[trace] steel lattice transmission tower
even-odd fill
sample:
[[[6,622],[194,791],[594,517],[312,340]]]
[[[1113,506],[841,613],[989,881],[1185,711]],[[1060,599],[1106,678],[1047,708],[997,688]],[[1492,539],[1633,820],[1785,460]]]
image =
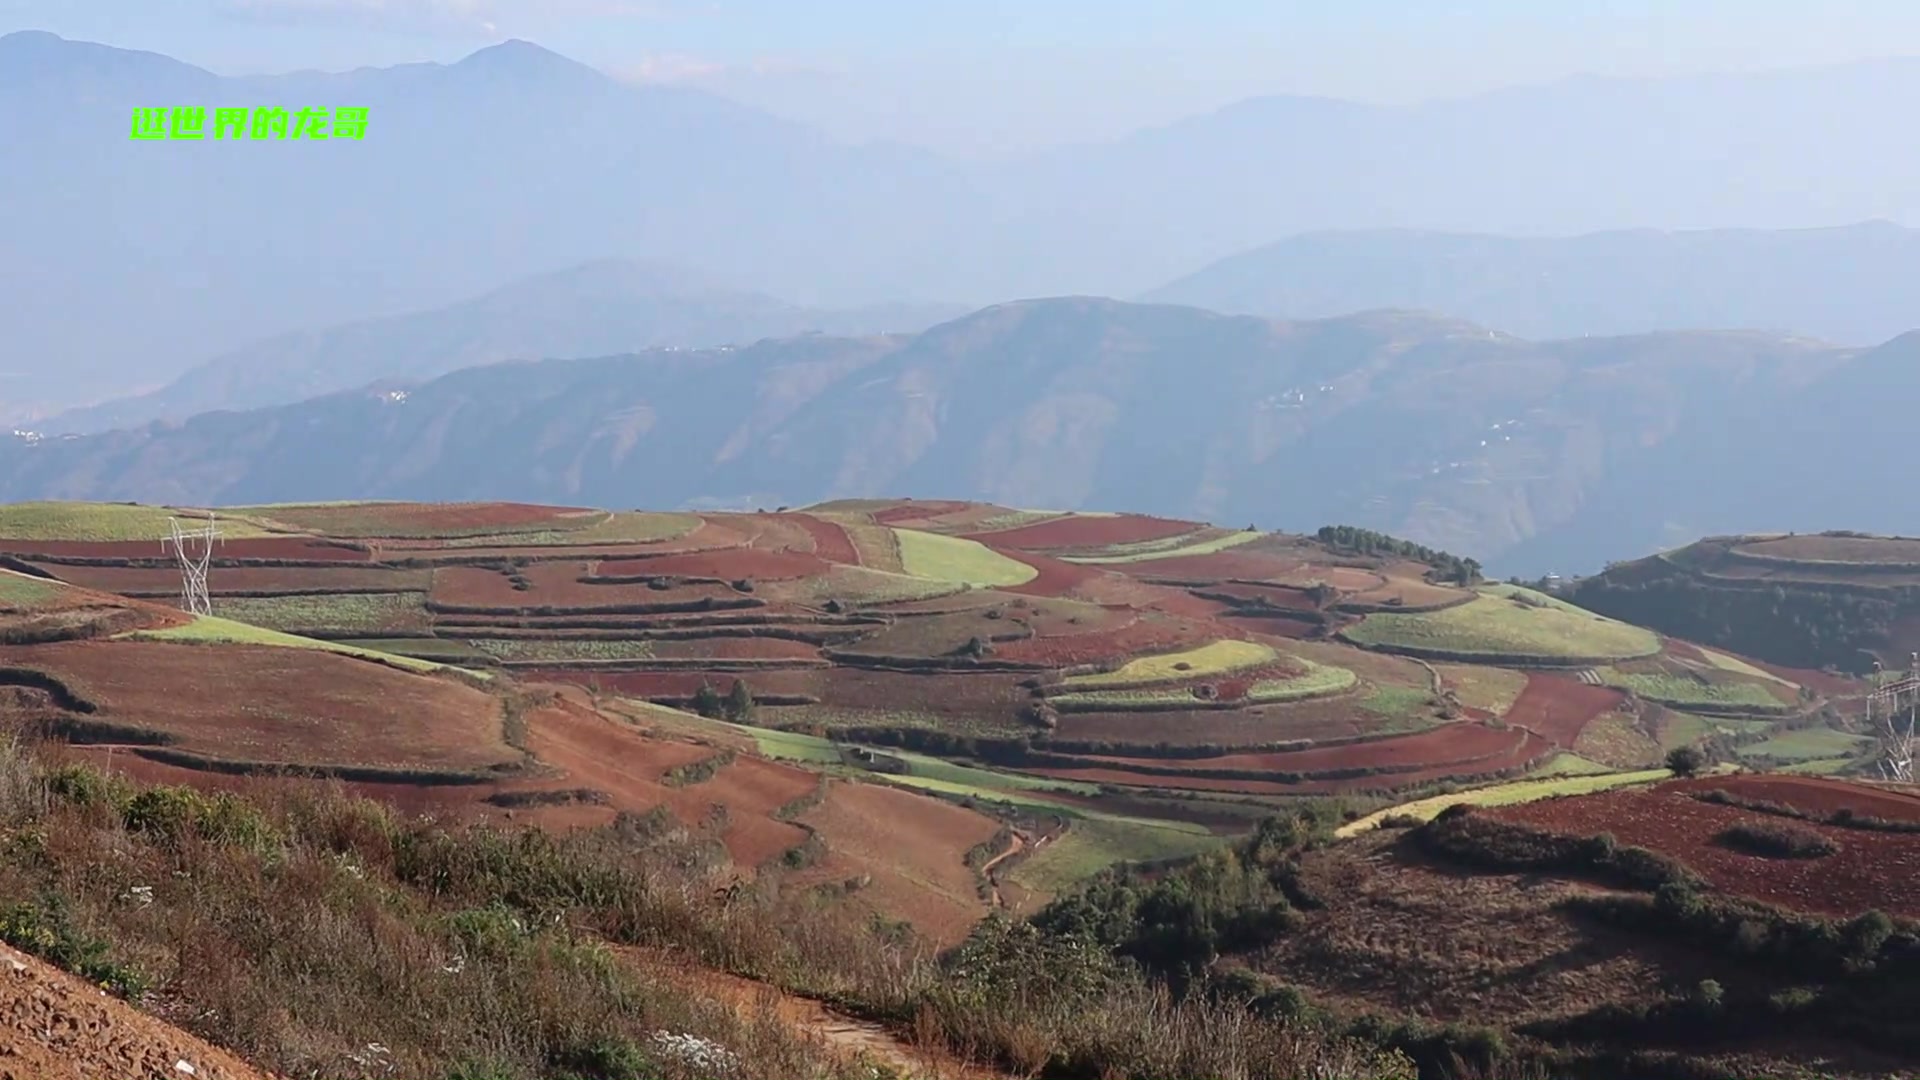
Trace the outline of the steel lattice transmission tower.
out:
[[[163,551],[171,549],[182,572],[181,607],[196,615],[210,615],[212,611],[207,580],[213,549],[217,543],[223,543],[223,538],[217,527],[214,513],[209,511],[204,528],[193,532],[184,531],[179,518],[169,518],[171,536],[162,541]]]
[[[1904,783],[1914,783],[1914,754],[1917,730],[1920,726],[1920,653],[1915,653],[1912,670],[1889,679],[1870,692],[1867,699],[1867,721],[1879,741],[1879,768],[1883,779]]]

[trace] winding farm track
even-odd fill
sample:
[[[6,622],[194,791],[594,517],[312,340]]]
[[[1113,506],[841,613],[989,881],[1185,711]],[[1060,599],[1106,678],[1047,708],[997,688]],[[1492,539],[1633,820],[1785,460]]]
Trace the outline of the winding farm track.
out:
[[[838,1013],[819,1002],[751,979],[700,967],[679,956],[662,950],[622,947],[616,951],[647,971],[702,997],[726,1003],[746,1017],[770,1015],[850,1063],[864,1059],[883,1064],[917,1080],[1004,1080],[1001,1074],[965,1063],[943,1050],[916,1047],[881,1026]]]

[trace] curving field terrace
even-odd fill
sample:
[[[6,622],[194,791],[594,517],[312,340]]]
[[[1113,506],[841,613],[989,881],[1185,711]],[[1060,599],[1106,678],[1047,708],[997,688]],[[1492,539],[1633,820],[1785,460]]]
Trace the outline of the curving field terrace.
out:
[[[996,547],[1048,551],[1091,549],[1172,539],[1195,531],[1197,526],[1191,522],[1134,515],[1104,515],[1070,514],[1065,516],[1004,530],[966,534],[968,539],[989,543]]]
[[[1661,649],[1660,639],[1651,632],[1593,614],[1530,591],[1508,587],[1491,587],[1466,604],[1420,613],[1375,613],[1341,631],[1341,637],[1358,645],[1433,659],[1578,666],[1652,655]]]

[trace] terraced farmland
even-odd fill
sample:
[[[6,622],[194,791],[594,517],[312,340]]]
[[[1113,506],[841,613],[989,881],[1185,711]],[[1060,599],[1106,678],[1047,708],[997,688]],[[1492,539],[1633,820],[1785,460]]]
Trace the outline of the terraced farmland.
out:
[[[1224,820],[1245,828],[1261,809],[1299,797],[1381,800],[1418,796],[1441,784],[1515,782],[1573,753],[1624,767],[1710,733],[1664,717],[1686,707],[1816,709],[1794,685],[1729,657],[1715,657],[1527,591],[1492,585],[1476,593],[1427,580],[1421,563],[1334,553],[1314,540],[1121,514],[1065,514],[962,503],[865,500],[805,512],[664,514],[493,504],[429,507],[376,503],[247,508],[221,517],[233,526],[209,573],[215,620],[165,615],[177,574],[150,535],[169,512],[152,508],[35,507],[0,513],[0,552],[21,568],[78,586],[121,589],[154,599],[110,628],[126,646],[297,650],[498,695],[565,693],[575,711],[550,714],[546,750],[606,791],[619,773],[599,723],[638,723],[650,739],[697,740],[739,756],[900,788],[1055,830],[1027,856],[1026,886],[1044,891],[1110,860],[1201,850]],[[750,773],[672,750],[646,789],[688,815],[715,779]],[[62,586],[4,574],[0,606],[13,599],[21,635],[104,634],[91,614],[54,626],[28,611]],[[1840,742],[1759,724],[1736,741],[1765,760],[1831,762]],[[757,803],[728,846],[756,857],[800,843],[805,831]],[[610,804],[590,800],[543,808],[550,820],[598,820]],[[660,774],[683,766],[715,775],[662,789]],[[950,879],[924,910],[952,920]],[[561,798],[544,779],[507,800]],[[448,802],[402,786],[386,792],[422,805]]]

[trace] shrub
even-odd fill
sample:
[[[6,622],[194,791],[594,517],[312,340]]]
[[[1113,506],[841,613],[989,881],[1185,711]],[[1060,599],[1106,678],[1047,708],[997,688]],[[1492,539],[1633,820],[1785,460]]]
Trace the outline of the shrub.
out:
[[[1682,746],[1669,751],[1665,760],[1666,767],[1678,777],[1691,777],[1696,775],[1708,765],[1706,753],[1696,746]]]
[[[1824,836],[1811,830],[1790,825],[1773,823],[1751,824],[1742,823],[1732,826],[1718,834],[1715,839],[1723,846],[1757,856],[1788,858],[1817,858],[1832,855],[1839,850],[1838,845]]]

